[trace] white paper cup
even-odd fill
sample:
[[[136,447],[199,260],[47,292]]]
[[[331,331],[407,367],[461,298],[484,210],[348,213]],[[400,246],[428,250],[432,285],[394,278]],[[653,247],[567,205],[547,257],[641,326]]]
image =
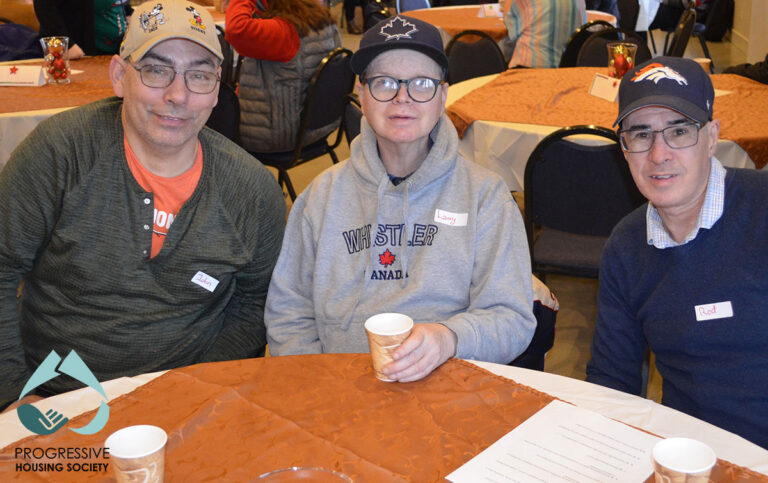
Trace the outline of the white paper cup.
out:
[[[384,313],[371,316],[364,324],[368,338],[373,365],[377,378],[386,382],[393,382],[394,380],[387,377],[381,372],[381,368],[393,360],[392,354],[410,334],[413,327],[413,320],[407,315],[396,313]]]
[[[705,57],[706,58],[694,58],[693,60],[699,64],[705,72],[709,73],[710,71],[711,61],[710,59]]]
[[[717,460],[715,453],[709,446],[699,441],[687,438],[668,438],[655,444],[652,451],[655,479],[656,483],[707,483],[711,472]]]
[[[148,425],[137,425],[121,429],[110,435],[105,442],[105,447],[109,449],[110,457],[118,482],[133,482],[162,483],[164,476],[164,467],[165,451],[167,440],[167,433],[159,427]]]

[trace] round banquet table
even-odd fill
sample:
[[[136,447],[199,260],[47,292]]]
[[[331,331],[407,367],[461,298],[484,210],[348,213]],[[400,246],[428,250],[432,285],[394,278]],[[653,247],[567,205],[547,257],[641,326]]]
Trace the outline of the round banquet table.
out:
[[[471,79],[448,87],[447,113],[456,126],[460,136],[459,153],[466,158],[490,169],[503,177],[511,191],[523,191],[524,170],[529,156],[543,138],[562,127],[583,124],[596,124],[610,129],[618,111],[617,104],[588,94],[594,73],[605,70],[589,67],[552,69],[510,69],[503,73]],[[768,86],[743,77],[729,74],[716,74],[711,77],[716,90],[714,117],[721,120],[721,132],[715,155],[727,167],[768,169],[768,111],[762,107],[768,104]]]
[[[554,399],[558,398],[663,437],[689,436],[711,445],[720,459],[713,481],[768,481],[768,452],[731,433],[651,401],[591,384],[547,373],[488,363],[450,360],[425,379],[414,383],[384,383],[375,379],[368,354],[327,354],[275,357],[203,364],[103,383],[111,406],[108,425],[96,435],[86,436],[63,430],[47,436],[31,436],[19,423],[14,410],[0,417],[0,481],[25,475],[14,470],[16,448],[102,447],[107,435],[126,425],[155,424],[169,433],[166,461],[166,480],[207,479],[242,481],[264,472],[293,465],[320,466],[344,472],[357,481],[439,481]],[[52,408],[70,417],[73,428],[87,423],[102,399],[94,390],[86,388],[46,399],[34,404],[43,412]],[[35,472],[36,481],[62,481],[67,473]],[[70,475],[74,480],[104,479],[104,472]]]
[[[507,36],[507,29],[502,16],[484,16],[482,5],[460,5],[411,10],[403,13],[403,15],[414,17],[436,26],[440,32],[445,46],[452,37],[464,30],[478,30],[487,34],[497,42]],[[592,10],[587,10],[587,21],[604,20],[616,26],[616,19],[613,15],[603,12]]]

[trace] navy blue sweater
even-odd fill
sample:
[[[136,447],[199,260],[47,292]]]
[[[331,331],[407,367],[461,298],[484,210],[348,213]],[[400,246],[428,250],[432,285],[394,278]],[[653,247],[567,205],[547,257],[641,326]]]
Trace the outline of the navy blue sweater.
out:
[[[646,243],[645,205],[627,216],[615,229],[604,251],[601,265],[597,323],[587,375],[588,381],[635,394],[640,394],[642,364],[647,343],[655,354],[657,367],[663,378],[663,396],[662,403],[735,433],[768,449],[768,249],[768,173],[752,170],[728,169],[725,184],[725,203],[723,215],[711,229],[702,229],[689,244],[661,250]],[[695,307],[730,301],[733,317],[697,321]]]

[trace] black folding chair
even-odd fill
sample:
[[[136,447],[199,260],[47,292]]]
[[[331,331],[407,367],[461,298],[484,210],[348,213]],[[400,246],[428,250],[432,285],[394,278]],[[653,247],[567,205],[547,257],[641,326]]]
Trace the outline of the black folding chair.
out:
[[[351,145],[352,140],[359,135],[361,128],[362,112],[360,103],[358,97],[353,93],[351,93],[346,96],[346,100],[343,123],[345,136],[349,144]]]
[[[614,226],[625,216],[644,203],[645,199],[636,188],[618,143],[615,131],[601,127],[583,125],[563,128],[545,137],[537,146],[528,159],[524,176],[524,219],[534,274],[560,274],[597,279],[603,248]],[[586,134],[603,138],[606,144],[583,144],[566,138]]]
[[[351,92],[354,84],[354,76],[349,65],[352,51],[339,47],[330,52],[319,64],[310,81],[301,113],[299,131],[294,149],[290,151],[267,153],[250,152],[253,156],[266,165],[274,167],[278,170],[278,182],[285,185],[292,200],[297,197],[288,173],[288,169],[326,154],[331,156],[333,163],[339,162],[334,150],[340,144],[343,130],[341,126],[346,103],[346,95]],[[308,139],[309,132],[329,125],[336,126],[319,140]],[[336,131],[336,139],[330,145],[327,138]]]
[[[447,78],[450,85],[472,78],[503,72],[507,67],[502,51],[492,37],[482,31],[472,30],[465,30],[455,35],[449,42],[445,50],[449,62]],[[478,40],[470,41],[473,37]]]
[[[221,78],[223,84],[226,84],[234,88],[235,84],[234,79],[234,48],[225,40],[225,32],[222,26],[216,25],[217,35],[223,55]]]
[[[240,143],[239,131],[240,115],[239,100],[233,88],[228,84],[221,82],[219,88],[218,101],[206,123],[207,126],[222,134],[239,145]]]
[[[635,44],[637,48],[634,61],[635,65],[639,64],[651,59],[652,55],[647,45],[646,41],[634,32],[622,29],[610,28],[592,34],[584,43],[581,48],[577,57],[577,66],[583,66],[602,67],[608,65],[608,53],[607,46],[609,43],[621,41],[622,42]]]
[[[694,29],[696,22],[696,12],[692,2],[691,8],[686,9],[682,15],[678,23],[670,44],[668,50],[666,50],[666,46],[667,42],[665,40],[665,49],[666,55],[676,57],[683,57],[688,43]]]
[[[571,36],[561,57],[559,67],[573,67],[577,66],[577,62],[578,54],[585,41],[593,34],[600,31],[614,28],[611,24],[602,20],[595,20],[586,23],[577,29]]]

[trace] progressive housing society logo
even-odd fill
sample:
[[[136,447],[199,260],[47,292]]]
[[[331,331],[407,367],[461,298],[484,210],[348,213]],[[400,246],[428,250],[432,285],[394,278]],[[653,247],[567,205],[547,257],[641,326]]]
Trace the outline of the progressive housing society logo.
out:
[[[77,428],[67,428],[72,431],[85,435],[93,434],[101,430],[107,423],[109,416],[108,399],[102,386],[87,366],[73,349],[64,360],[53,350],[52,350],[26,383],[19,398],[19,400],[41,385],[63,374],[67,375],[85,384],[98,392],[103,398],[97,413],[87,425]],[[56,432],[68,422],[68,417],[51,408],[44,414],[30,404],[22,404],[17,409],[17,415],[21,423],[29,430],[39,435],[47,435]]]
[[[16,462],[16,471],[27,472],[52,472],[71,471],[102,472],[107,470],[109,463],[99,461],[110,457],[107,448],[74,447],[70,448],[49,447],[45,448],[25,447],[18,447],[14,450]],[[105,391],[91,371],[73,349],[63,361],[55,351],[51,351],[26,383],[19,397],[20,400],[38,387],[55,378],[65,374],[85,384],[100,394],[103,398],[96,414],[86,425],[79,427],[68,427],[71,431],[84,435],[91,435],[103,429],[109,418],[109,408]],[[28,430],[39,435],[51,435],[66,425],[69,420],[67,416],[52,408],[43,413],[31,404],[23,404],[16,409],[19,420]]]

